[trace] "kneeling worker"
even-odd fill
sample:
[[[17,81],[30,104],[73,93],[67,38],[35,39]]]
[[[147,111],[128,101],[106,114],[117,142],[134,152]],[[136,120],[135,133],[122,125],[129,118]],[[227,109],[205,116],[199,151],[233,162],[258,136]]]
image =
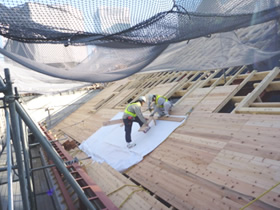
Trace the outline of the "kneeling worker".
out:
[[[153,106],[154,111],[152,112],[150,116],[155,116],[153,115],[157,112],[159,115],[159,117],[165,116],[168,117],[172,107],[173,106],[171,102],[164,96],[159,95],[155,95],[151,94],[150,96],[149,94],[148,108],[151,113],[152,109],[152,105],[154,102],[154,108]]]
[[[142,113],[141,108],[146,101],[146,100],[145,96],[140,96],[138,100],[136,102],[128,104],[124,112],[123,119],[123,120],[125,127],[125,138],[127,143],[127,147],[130,148],[131,148],[137,145],[134,143],[130,143],[132,142],[131,137],[131,133],[133,121],[138,123],[140,127],[144,124],[148,125],[146,120]]]

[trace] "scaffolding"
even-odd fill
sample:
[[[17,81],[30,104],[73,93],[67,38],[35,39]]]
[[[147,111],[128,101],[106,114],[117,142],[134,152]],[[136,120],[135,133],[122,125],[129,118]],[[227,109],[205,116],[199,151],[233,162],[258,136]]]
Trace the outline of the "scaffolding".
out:
[[[33,172],[47,168],[55,168],[58,174],[57,178],[62,177],[72,188],[78,197],[80,207],[87,209],[116,209],[112,202],[103,194],[99,192],[91,192],[90,196],[86,191],[91,188],[89,185],[96,187],[86,176],[85,177],[81,171],[79,177],[77,177],[76,173],[72,173],[69,169],[69,164],[72,169],[76,167],[71,165],[76,161],[68,162],[68,163],[60,156],[65,156],[65,154],[61,155],[54,146],[59,147],[59,144],[55,144],[49,136],[46,137],[47,131],[42,132],[41,128],[36,124],[32,120],[19,102],[19,97],[16,87],[14,94],[10,76],[9,69],[5,69],[5,80],[0,79],[0,90],[4,95],[2,99],[5,112],[6,124],[6,143],[7,167],[0,168],[0,173],[5,171],[7,172],[8,196],[8,209],[10,210],[14,209],[13,192],[13,171],[15,168],[18,172],[18,178],[22,200],[22,205],[24,210],[37,209],[36,200],[34,192],[34,185]],[[29,144],[28,137],[31,133],[34,136],[37,144],[41,146],[44,152],[52,164],[37,168],[32,168],[31,158],[29,149],[34,145]],[[12,160],[12,145],[13,147],[16,159],[14,164]],[[66,205],[70,209],[77,209],[71,202]],[[29,133],[27,133],[23,126],[27,126]],[[83,185],[77,181],[83,179]],[[63,193],[67,195],[67,189]],[[62,152],[63,148],[59,148]]]

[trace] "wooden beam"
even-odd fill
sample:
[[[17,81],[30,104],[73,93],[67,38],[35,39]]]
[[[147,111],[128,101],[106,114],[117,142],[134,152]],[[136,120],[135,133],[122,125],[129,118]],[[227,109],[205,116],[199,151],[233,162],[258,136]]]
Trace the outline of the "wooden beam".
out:
[[[138,131],[141,132],[139,131],[146,132],[147,131],[149,126],[147,126],[147,125],[145,125],[145,124],[141,126]],[[147,121],[147,124],[149,125],[149,124],[152,120],[154,123],[154,125],[156,125],[156,121],[155,121],[154,117],[149,117]]]
[[[234,111],[236,112],[236,110],[241,108],[242,107],[247,107],[256,100],[256,99],[263,91],[269,84],[279,73],[279,67],[275,67],[274,70],[271,71],[253,91],[246,96],[236,108]]]
[[[219,84],[220,84],[222,79],[224,79],[224,74],[223,74],[209,87],[215,87]],[[225,73],[225,75],[229,74],[230,72],[233,68],[234,67],[229,68]]]
[[[186,117],[170,117],[172,116],[167,117],[163,116],[164,117],[160,117],[155,120],[159,120],[170,121],[178,122],[182,122],[185,118]]]
[[[252,81],[260,81],[264,79],[266,77],[270,71],[265,71],[261,72],[258,72],[257,75],[256,73],[252,79]],[[246,75],[244,74],[241,75],[240,76],[239,74],[238,79],[242,79],[246,77]],[[276,76],[275,79],[280,79],[280,74]]]
[[[271,107],[269,108],[259,107],[255,108],[247,107],[242,107],[240,108],[234,112],[239,113],[246,114],[244,113],[253,114],[268,114],[279,115],[280,113],[280,108]]]
[[[149,117],[148,119],[148,123],[150,123],[152,120],[156,126],[156,120],[162,120],[169,121],[180,122],[184,120],[186,118],[182,117],[163,117],[165,116],[154,119],[153,117]],[[117,124],[122,124],[123,122],[123,120],[121,119],[115,119],[117,120],[112,120],[104,122],[103,121],[103,126],[107,126]]]
[[[216,76],[221,70],[222,69],[218,69],[216,70],[212,73],[210,73],[212,74],[205,79],[206,80],[202,80],[202,81],[198,87],[196,88],[202,88],[210,82],[211,79],[212,81],[212,78]],[[206,75],[207,77],[207,74]]]
[[[112,120],[104,122],[103,121],[103,126],[107,126],[117,124],[122,124],[123,122],[123,120],[121,119],[115,119],[117,120]]]
[[[264,71],[262,72],[258,72],[257,75],[256,73],[252,79],[252,81],[258,81],[262,80],[266,77],[269,72],[268,71]],[[239,74],[238,79],[244,79],[246,76],[246,74],[242,74],[244,75],[240,75]]]
[[[204,82],[200,79],[204,78],[207,73],[208,72],[204,72],[204,74],[202,75],[195,81],[194,82],[187,90],[187,91],[184,96],[181,97],[175,104],[175,105],[180,103],[182,101],[188,96],[197,88]]]
[[[248,66],[243,66],[243,67],[239,69],[237,73],[235,73],[235,75],[230,78],[226,83],[225,85],[230,85],[238,76],[239,75],[243,72],[243,69],[244,71],[247,67]]]
[[[246,96],[233,96],[235,97],[231,97],[233,98],[231,99],[233,103],[238,103],[242,101],[245,97]]]
[[[254,102],[256,103],[252,103],[249,108],[254,107],[261,107],[265,108],[266,106],[266,108],[271,107],[280,107],[280,103],[278,102]],[[236,103],[235,106],[238,106],[239,103]]]
[[[257,103],[253,103],[252,102],[251,107],[280,107],[280,103],[278,102],[255,102]]]
[[[190,72],[182,79],[169,91],[166,93],[166,97],[169,98],[174,95],[175,92],[180,89],[184,84],[185,87],[185,85],[190,83],[193,79],[197,77],[197,75],[201,72],[195,72],[195,73],[191,71],[192,72]],[[187,78],[191,75],[194,74],[190,79]]]
[[[163,116],[164,117],[159,117],[155,119],[154,117],[149,117],[148,121],[148,125],[151,121],[154,121],[154,125],[156,125],[156,120],[171,121],[177,122],[181,122],[186,118],[184,117],[170,117],[172,116],[167,117]],[[137,131],[145,131],[147,128],[148,127],[144,125]]]
[[[217,113],[218,112],[232,99],[234,95],[246,85],[248,81],[252,80],[251,79],[257,71],[254,71],[252,72],[248,75],[247,76],[237,87],[234,91],[231,92],[225,100],[223,100],[223,102],[218,106],[217,107],[213,112]]]
[[[280,81],[274,81],[270,83],[265,90],[268,92],[273,91],[280,91]],[[254,83],[254,88],[255,88],[261,83]]]

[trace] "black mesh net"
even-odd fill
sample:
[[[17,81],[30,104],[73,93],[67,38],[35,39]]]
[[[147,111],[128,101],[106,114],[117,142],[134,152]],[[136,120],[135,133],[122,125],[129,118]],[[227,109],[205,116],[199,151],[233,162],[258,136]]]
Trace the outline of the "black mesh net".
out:
[[[48,0],[35,0],[31,1],[17,0],[0,0],[0,34],[8,38],[22,42],[35,43],[63,43],[66,45],[83,45],[87,44],[108,42],[112,41],[154,45],[154,44],[171,43],[187,40],[220,32],[229,31],[243,27],[268,21],[279,17],[280,10],[279,1],[271,0],[248,0],[244,1],[238,0],[173,0],[165,0],[157,1],[143,0],[139,1],[125,0],[93,0],[58,0],[54,1]]]
[[[279,34],[280,0],[160,0],[156,1],[146,0],[32,0],[0,0],[0,31],[2,47],[0,51],[5,57],[5,62],[11,63],[10,59],[28,68],[22,76],[24,78],[38,78],[31,69],[50,77],[44,78],[40,76],[40,81],[50,82],[52,77],[64,79],[61,84],[68,80],[94,83],[115,81],[126,77],[138,72],[165,71],[181,71],[212,70],[237,66],[254,64],[275,60],[275,65],[279,65],[280,45]],[[38,83],[32,82],[36,84],[30,91],[37,91],[35,87]],[[30,84],[20,87],[27,88]],[[272,66],[266,67],[267,71]]]

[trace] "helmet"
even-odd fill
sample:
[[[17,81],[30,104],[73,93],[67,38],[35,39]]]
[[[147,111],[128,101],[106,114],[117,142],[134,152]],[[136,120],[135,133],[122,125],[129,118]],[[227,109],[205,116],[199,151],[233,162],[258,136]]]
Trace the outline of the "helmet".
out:
[[[151,94],[148,96],[150,102],[152,102],[155,97],[155,95]]]
[[[144,96],[140,96],[139,99],[139,101],[144,102],[146,102],[146,97]]]

